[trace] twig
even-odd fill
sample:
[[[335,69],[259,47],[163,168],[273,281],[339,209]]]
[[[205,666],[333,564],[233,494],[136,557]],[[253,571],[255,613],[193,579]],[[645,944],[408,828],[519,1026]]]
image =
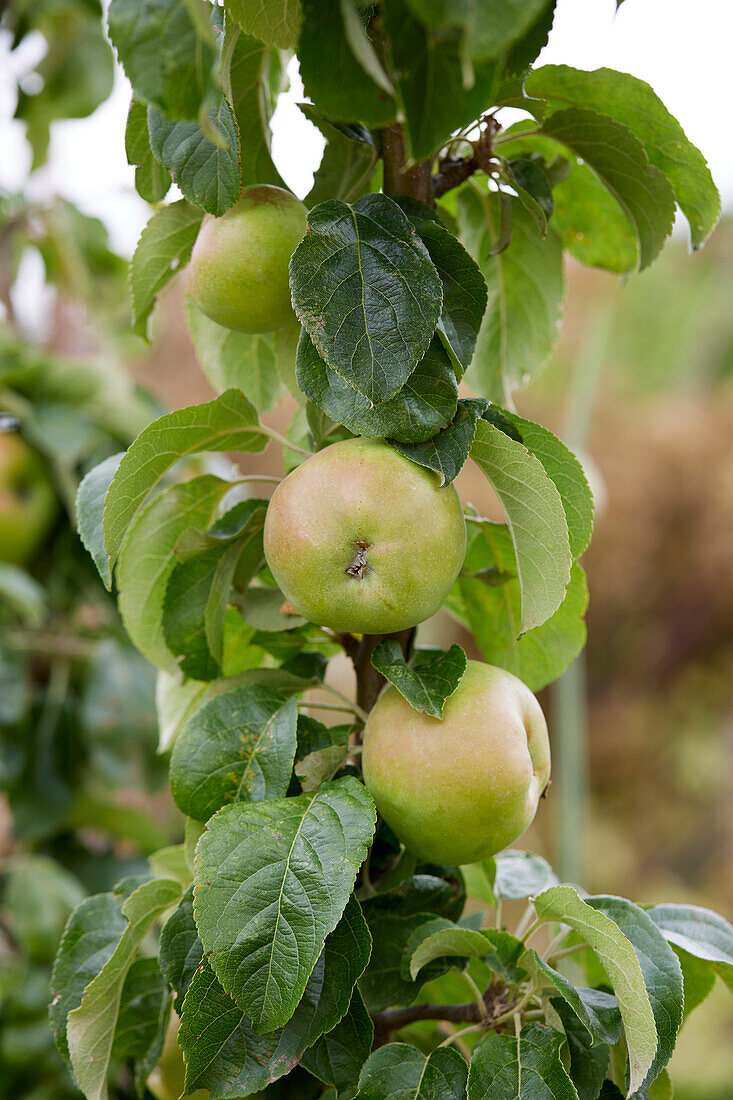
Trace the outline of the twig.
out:
[[[459,1030],[447,1038],[439,1044],[439,1047],[445,1047],[457,1041],[462,1041],[465,1035],[485,1030],[487,1026],[484,1022],[480,1022]]]
[[[348,705],[360,719],[365,724],[368,716],[366,712],[343,693],[336,688],[329,684],[324,683],[321,688],[329,692],[340,699]]]

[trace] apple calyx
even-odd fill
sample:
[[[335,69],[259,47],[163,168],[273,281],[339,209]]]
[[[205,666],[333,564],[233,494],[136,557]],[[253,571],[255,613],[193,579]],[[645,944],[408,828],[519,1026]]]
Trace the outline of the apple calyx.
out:
[[[346,574],[362,580],[369,566],[366,551],[370,548],[371,544],[361,540],[357,540],[355,544],[356,548],[354,559],[351,564],[346,570]]]

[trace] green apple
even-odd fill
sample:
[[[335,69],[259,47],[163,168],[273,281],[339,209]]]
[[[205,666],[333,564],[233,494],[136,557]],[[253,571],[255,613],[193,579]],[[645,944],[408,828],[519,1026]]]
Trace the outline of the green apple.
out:
[[[437,474],[408,460],[380,439],[356,438],[334,443],[306,460],[278,485],[268,506],[264,529],[265,556],[276,581],[294,608],[309,621],[341,631],[372,634],[391,633],[413,626],[439,611],[461,567],[465,556],[466,532],[460,501],[453,486],[440,487]]]
[[[20,565],[28,563],[37,553],[53,526],[59,511],[58,499],[42,458],[15,431],[0,431],[0,561]]]
[[[455,693],[446,700],[442,721],[412,708],[393,686],[386,689],[372,710],[365,727],[362,758],[364,779],[380,814],[407,848],[421,859],[440,864],[469,864],[497,853],[521,836],[532,822],[550,774],[550,752],[546,722],[538,702],[526,685],[508,671],[476,661],[470,661]]]
[[[247,333],[269,332],[282,328],[294,319],[289,286],[289,259],[306,231],[306,208],[296,197],[281,188],[267,185],[246,188],[237,204],[219,218],[205,217],[193,248],[188,275],[188,290],[197,306],[210,318],[221,325]]]

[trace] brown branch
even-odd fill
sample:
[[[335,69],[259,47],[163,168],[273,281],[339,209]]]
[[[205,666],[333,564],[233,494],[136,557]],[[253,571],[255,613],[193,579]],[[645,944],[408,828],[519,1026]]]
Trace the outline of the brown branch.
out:
[[[431,180],[432,161],[428,160],[410,166],[406,165],[406,154],[403,130],[400,124],[396,123],[382,129],[382,153],[384,165],[384,173],[383,190],[386,195],[402,195],[414,198],[432,206],[434,202]]]
[[[483,171],[488,174],[494,166],[492,161],[493,141],[501,126],[492,114],[482,118],[483,129],[477,141],[472,144],[472,152],[470,156],[462,157],[445,156],[440,160],[437,171],[431,179],[433,198],[436,199],[458,186],[477,171]]]

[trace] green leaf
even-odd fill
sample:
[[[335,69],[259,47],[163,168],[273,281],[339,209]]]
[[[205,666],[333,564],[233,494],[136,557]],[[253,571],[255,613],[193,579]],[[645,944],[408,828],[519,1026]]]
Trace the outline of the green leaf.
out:
[[[629,1096],[640,1089],[656,1059],[658,1037],[653,1008],[648,995],[642,969],[633,946],[611,918],[582,901],[573,887],[566,885],[549,888],[534,900],[534,906],[541,920],[556,920],[568,925],[583,936],[604,967],[616,996],[623,1021],[629,1057],[630,1071]]]
[[[327,121],[311,104],[301,103],[299,107],[304,116],[317,127],[327,142],[320,165],[315,174],[313,186],[304,201],[309,208],[329,199],[352,201],[369,189],[369,183],[375,171],[377,160],[377,153],[374,140],[369,130],[359,124],[345,125],[335,125]]]
[[[181,459],[197,453],[212,451],[256,452],[265,448],[268,436],[258,423],[256,411],[237,390],[228,390],[213,401],[165,414],[142,431],[122,459],[108,491],[105,506],[104,531],[106,549],[113,567],[126,531],[142,507],[148,495],[170,468]]]
[[[567,177],[555,187],[553,193],[555,205],[552,224],[566,250],[581,263],[602,268],[620,274],[628,273],[638,266],[638,243],[634,227],[620,206],[587,164],[576,161]]]
[[[460,129],[477,119],[492,103],[498,75],[498,66],[494,59],[474,65],[470,85],[466,80],[464,39],[459,29],[430,33],[414,16],[406,0],[391,0],[386,10],[386,19],[400,94],[406,118],[406,131],[411,159],[420,161],[430,158]]]
[[[371,921],[372,914],[387,913],[400,917],[420,915],[422,920],[426,919],[425,914],[440,915],[456,920],[461,914],[465,900],[465,892],[462,875],[458,868],[435,867],[431,865],[420,873],[410,874],[414,863],[409,863],[406,873],[408,877],[398,880],[398,884],[383,888],[380,893],[365,902],[365,911]],[[380,885],[385,884],[382,878]]]
[[[35,961],[47,962],[53,959],[66,923],[73,910],[81,903],[84,893],[78,880],[53,859],[38,855],[13,857],[5,863],[3,882],[3,915],[6,931],[23,953]]]
[[[376,406],[327,365],[319,354],[305,328],[299,340],[296,365],[296,377],[300,388],[310,401],[335,421],[343,424],[356,434],[381,438],[388,437],[408,441],[423,439],[449,424],[458,404],[456,377],[447,355],[437,340],[432,341],[425,356],[417,365],[400,390],[388,400]]]
[[[193,911],[193,885],[183,893],[178,905],[161,930],[159,950],[159,962],[166,981],[176,993],[178,1009],[203,959],[203,947],[198,936]]]
[[[192,874],[188,863],[185,844],[168,845],[150,854],[148,861],[151,873],[156,878],[164,878],[173,879],[181,885],[182,890],[186,890],[191,885],[192,879]]]
[[[67,1018],[70,1012],[79,1007],[85,989],[103,968],[112,956],[127,926],[121,907],[121,900],[112,893],[103,893],[86,898],[77,907],[68,920],[56,957],[51,975],[51,1002],[49,1012],[50,1023],[58,1049],[68,1063],[70,1057],[67,1037]]]
[[[647,267],[658,254],[672,229],[675,206],[674,193],[668,179],[649,163],[643,146],[629,129],[604,115],[587,109],[571,108],[553,114],[544,121],[540,132],[565,146],[592,168],[603,184],[615,198],[635,228],[639,244],[641,269]]]
[[[676,199],[689,221],[693,248],[701,247],[714,228],[720,214],[720,199],[704,157],[686,137],[681,127],[647,83],[631,75],[604,68],[589,72],[578,70],[565,66],[548,65],[535,70],[529,77],[525,86],[527,95],[550,100],[553,104],[564,104],[589,108],[611,117],[629,128],[644,147],[650,163],[667,177],[673,187]]]
[[[448,651],[419,649],[413,654],[409,666],[399,644],[393,640],[384,640],[376,648],[372,656],[372,666],[394,686],[412,707],[437,719],[441,719],[446,699],[454,693],[466,668],[466,654],[459,645],[452,645]]]
[[[427,351],[440,316],[442,299],[440,279],[426,249],[398,206],[388,196],[368,194],[352,205],[333,200],[319,205],[308,213],[309,230],[291,258],[291,286],[295,311],[326,363],[372,403],[385,402],[401,388]]]
[[[297,50],[305,93],[325,116],[334,121],[350,122],[356,119],[370,127],[381,127],[395,121],[397,111],[395,100],[368,75],[354,54],[343,25],[340,0],[303,0],[303,22]]]
[[[165,643],[185,675],[200,681],[214,680],[222,674],[221,659],[214,656],[208,643],[205,618],[214,582],[221,567],[225,566],[228,582],[225,589],[228,595],[239,552],[237,545],[213,548],[184,562],[177,562],[168,576],[162,610],[162,627]],[[219,636],[223,639],[226,604],[220,609]]]
[[[185,309],[186,322],[201,369],[215,390],[220,393],[231,388],[238,388],[259,412],[269,412],[281,391],[281,384],[275,366],[274,340],[271,334],[249,334],[237,332],[220,325],[206,316],[195,304],[190,296],[186,294]]]
[[[494,488],[504,512],[514,545],[517,573],[521,594],[521,612],[520,633],[543,624],[553,615],[563,602],[569,581],[572,562],[567,525],[561,497],[539,460],[524,447],[489,423],[479,421],[470,455]]]
[[[491,1034],[473,1053],[468,1074],[468,1100],[482,1100],[489,1096],[494,1100],[516,1100],[521,1096],[523,1100],[578,1100],[577,1093],[561,1061],[559,1051],[565,1037],[561,1033],[532,1022],[522,1028],[519,1036]]]
[[[597,1100],[609,1067],[610,1055],[609,1046],[594,1044],[590,1035],[568,1004],[559,997],[551,999],[550,1005],[560,1018],[565,1034],[569,1059],[569,1074],[578,1093],[579,1100]]]
[[[556,990],[573,1011],[585,1029],[592,1043],[597,1044],[614,1045],[620,1037],[622,1023],[617,1001],[615,997],[600,990],[576,986],[546,963],[535,950],[529,949],[524,952],[519,960],[522,967],[529,973],[538,989],[547,988],[548,984]]]
[[[414,462],[436,471],[440,475],[442,485],[450,484],[458,474],[467,460],[475,435],[477,421],[485,415],[489,402],[483,398],[477,399],[459,399],[454,417],[446,427],[424,442],[408,443],[390,439],[390,443],[401,453]]]
[[[681,966],[684,991],[684,1017],[701,1004],[711,992],[715,984],[716,972],[712,964],[705,960],[701,960],[678,946],[673,946]]]
[[[558,884],[558,879],[545,859],[533,853],[516,850],[507,850],[495,856],[495,867],[494,892],[495,896],[511,900],[525,898],[538,894]]]
[[[709,961],[727,984],[733,988],[733,926],[720,915],[711,910],[696,906],[672,904],[663,904],[650,907],[647,914],[661,930],[668,941],[674,945],[685,950],[696,958]]]
[[[227,0],[227,9],[247,34],[252,35],[263,43],[285,49],[294,48],[297,44],[302,15],[300,0],[265,0],[257,4],[248,3],[247,0]]]
[[[433,209],[414,200],[400,199],[396,200],[424,243],[440,277],[442,285],[442,311],[437,331],[452,360],[462,374],[469,367],[475,348],[478,334],[487,303],[487,288],[479,267],[460,242],[436,218]]]
[[[426,982],[443,975],[450,965],[447,960],[439,960],[422,974],[417,982],[410,978],[408,945],[421,927],[434,924],[437,918],[436,913],[427,911],[414,911],[413,907],[400,904],[395,908],[387,905],[388,900],[401,900],[391,892],[392,898],[387,893],[380,900],[384,907],[370,905],[366,907],[366,915],[373,941],[372,955],[367,968],[360,981],[360,990],[371,1013],[378,1012],[392,1005],[406,1005],[414,1002],[421,988]]]
[[[470,532],[477,524],[469,523],[469,546],[464,567],[465,576],[459,578],[449,597],[448,606],[472,631],[486,662],[509,669],[535,692],[558,678],[583,649],[586,637],[584,618],[588,602],[588,594],[584,571],[577,563],[573,564],[566,596],[560,607],[546,623],[519,636],[521,595],[516,573],[516,559],[508,527],[482,520],[479,534],[472,538]]]
[[[465,1100],[466,1093],[467,1068],[464,1060],[456,1050],[450,1047],[438,1048],[427,1056],[416,1048],[404,1043],[389,1043],[373,1053],[363,1067],[359,1080],[358,1100]]]
[[[527,153],[506,161],[503,165],[503,172],[525,208],[533,217],[542,236],[546,237],[548,220],[553,213],[554,203],[551,184],[541,154]]]
[[[441,0],[408,0],[416,17],[425,25],[434,30],[459,29],[463,32],[466,50],[472,59],[479,60],[498,57],[518,40],[525,36],[546,6],[546,0]]]
[[[107,458],[87,473],[80,483],[76,499],[76,526],[82,541],[94,562],[107,590],[111,590],[111,579],[108,559],[104,544],[102,525],[104,504],[107,491],[124,453],[117,453]]]
[[[155,158],[150,145],[147,120],[147,108],[144,103],[133,97],[128,114],[125,135],[125,147],[128,164],[135,166],[135,187],[142,198],[149,203],[160,203],[169,191],[172,181],[170,174]]]
[[[295,700],[262,685],[253,684],[220,695],[198,710],[175,742],[170,762],[170,782],[174,801],[185,815],[205,821],[223,805],[232,802],[284,797],[287,791],[295,755],[297,714]]]
[[[221,216],[235,203],[241,192],[241,178],[239,132],[233,112],[226,99],[222,98],[218,106],[207,111],[208,126],[205,132],[197,122],[171,121],[154,107],[148,107],[148,126],[151,147],[156,158],[170,173],[186,199],[214,216]],[[212,140],[209,134],[216,135],[216,141]]]
[[[512,215],[512,236],[510,245],[497,255],[490,255],[500,229],[499,195],[467,187],[458,196],[458,216],[463,242],[480,267],[488,287],[489,302],[480,331],[470,375],[470,383],[481,395],[502,403],[512,388],[525,383],[543,366],[549,356],[558,334],[564,291],[561,243],[552,229],[544,240],[533,219],[518,199],[509,199]]]
[[[436,921],[436,930],[416,944],[409,957],[410,976],[415,980],[422,969],[435,960],[451,957],[484,959],[492,969],[510,978],[515,978],[519,957],[523,949],[522,943],[510,934],[492,929],[471,929],[446,922],[444,928],[438,929]],[[408,942],[408,952],[412,946]]]
[[[241,175],[244,184],[269,184],[286,187],[272,160],[269,101],[264,91],[268,84],[272,51],[255,38],[241,32],[227,20],[222,59],[223,70],[226,75],[225,90],[233,111],[239,133],[239,147],[241,151]]]
[[[291,1018],[320,953],[325,937],[338,923],[373,833],[376,812],[365,788],[351,776],[323,786],[316,794],[226,806],[212,818],[196,849],[196,917],[202,941],[219,980],[251,1018],[256,1030],[270,1030]]]
[[[175,549],[180,535],[190,526],[208,527],[229,484],[208,474],[178,486],[172,486],[156,496],[137,513],[124,538],[117,565],[116,578],[119,591],[118,603],[124,625],[133,643],[156,667],[172,672],[177,670],[177,663],[166,643],[163,625],[164,603],[168,582],[176,566]]]
[[[5,562],[0,562],[0,595],[14,610],[28,626],[37,627],[41,625],[47,614],[46,594],[42,586],[21,567]]]
[[[683,1014],[683,981],[679,961],[652,918],[641,909],[625,899],[605,896],[595,896],[587,899],[587,904],[611,918],[634,947],[643,973],[647,991],[652,1006],[658,1037],[658,1046],[655,1058],[643,1084],[648,1086],[657,1078],[671,1057],[674,1050]]]
[[[168,998],[168,990],[156,958],[139,958],[132,963],[122,988],[112,1050],[113,1058],[143,1058],[155,1041],[164,1004]]]
[[[213,33],[206,20],[196,19],[191,5],[173,0],[111,0],[107,14],[108,32],[126,74],[137,96],[166,114],[171,119],[195,119],[204,102],[216,94],[213,72],[217,57]]]
[[[369,933],[356,900],[352,897],[334,931],[327,937],[323,951],[307,984],[304,995],[293,1016],[285,1026],[267,1034],[256,1033],[251,1022],[220,985],[206,960],[193,976],[183,1004],[179,1040],[187,1061],[187,1088],[205,1087],[210,1089],[212,1100],[222,1100],[247,1095],[290,1071],[305,1051],[325,1032],[332,1032],[348,1011],[355,983],[369,958],[370,942]],[[182,921],[177,942],[177,956],[195,957],[194,941],[198,942],[192,917],[187,914],[187,941],[184,940]]]
[[[359,991],[355,988],[347,1014],[329,1033],[321,1036],[304,1054],[300,1061],[301,1065],[319,1080],[337,1088],[340,1100],[347,1100],[355,1095],[361,1069],[371,1051],[374,1032],[373,1023]]]
[[[583,467],[573,452],[548,429],[510,412],[504,413],[516,427],[526,447],[540,462],[560,493],[567,522],[571,552],[574,559],[580,558],[589,545],[593,528],[593,497]]]
[[[148,331],[148,321],[158,295],[180,268],[188,262],[203,216],[201,211],[183,200],[162,208],[154,214],[142,232],[130,265],[130,284],[135,332],[146,339]]]
[[[142,940],[154,921],[180,897],[180,885],[170,880],[155,879],[139,885],[122,904],[122,913],[128,923],[114,951],[84,991],[80,1005],[69,1013],[67,1021],[67,1039],[72,1066],[79,1086],[89,1100],[107,1100],[107,1075],[122,989],[130,967]]]

